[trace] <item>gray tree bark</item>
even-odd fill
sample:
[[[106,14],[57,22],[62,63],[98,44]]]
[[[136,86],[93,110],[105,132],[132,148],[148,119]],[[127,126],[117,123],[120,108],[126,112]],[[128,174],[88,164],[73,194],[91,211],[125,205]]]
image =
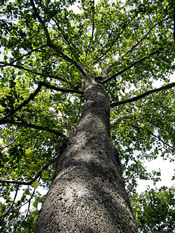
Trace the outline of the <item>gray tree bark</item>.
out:
[[[118,159],[118,155],[116,150],[112,144],[110,138],[109,124],[110,108],[109,99],[102,86],[95,82],[88,84],[84,91],[85,102],[83,112],[75,132],[69,139],[66,147],[57,165],[57,169],[54,180],[41,209],[35,229],[35,233],[77,233],[81,232],[88,233],[136,233],[137,229],[135,223],[130,206],[129,200],[123,184],[119,169]]]

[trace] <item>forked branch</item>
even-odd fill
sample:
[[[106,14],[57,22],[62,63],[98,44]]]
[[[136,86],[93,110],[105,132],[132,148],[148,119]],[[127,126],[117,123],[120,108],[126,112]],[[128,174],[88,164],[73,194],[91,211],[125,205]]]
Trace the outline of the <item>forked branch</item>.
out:
[[[38,19],[41,24],[46,36],[47,40],[47,45],[52,49],[57,52],[59,56],[60,56],[65,60],[69,62],[75,66],[82,74],[86,76],[87,74],[85,70],[83,68],[79,63],[76,63],[78,62],[70,57],[70,56],[63,52],[62,48],[59,47],[53,43],[50,37],[50,35],[45,23],[42,19],[37,9],[33,0],[30,0],[30,2],[32,6],[33,10],[35,14],[36,18],[38,18]]]
[[[40,90],[41,90],[42,86],[44,86],[50,89],[63,92],[66,93],[71,93],[82,94],[83,92],[78,90],[72,89],[67,89],[56,87],[52,85],[48,84],[50,83],[39,82],[38,85],[37,89],[32,93],[31,93],[29,97],[21,103],[18,107],[13,110],[8,114],[1,119],[0,120],[0,124],[11,123],[13,122],[9,120],[6,120],[13,115],[18,111],[20,110],[25,106],[32,100],[33,100]],[[44,128],[46,127],[38,126],[34,125],[25,123],[26,128],[27,127],[36,128],[36,129],[40,129],[52,132],[57,134],[61,134],[58,132],[50,129]],[[14,124],[23,125],[24,125],[24,123],[22,122],[14,122]]]
[[[47,46],[48,45],[45,45],[41,46],[38,48],[32,50],[25,54],[24,54],[21,56],[17,58],[8,64],[10,65],[16,63],[16,62],[21,60],[25,57],[28,56],[34,52],[38,51],[43,48]]]
[[[92,41],[94,37],[95,23],[95,0],[93,0],[92,3],[93,4],[92,7],[92,28],[91,41]]]
[[[101,61],[105,58],[106,55],[112,48],[117,42],[120,37],[124,32],[126,29],[132,22],[137,16],[137,14],[135,14],[127,24],[123,27],[121,31],[111,43],[108,48],[107,48],[105,52],[103,52],[103,54],[96,60]]]

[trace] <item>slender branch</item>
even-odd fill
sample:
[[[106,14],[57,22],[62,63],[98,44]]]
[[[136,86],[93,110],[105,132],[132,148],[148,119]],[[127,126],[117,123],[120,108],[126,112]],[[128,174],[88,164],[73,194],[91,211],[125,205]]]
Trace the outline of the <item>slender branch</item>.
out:
[[[10,65],[18,61],[31,54],[36,51],[37,51],[42,48],[46,47],[48,45],[42,45],[44,46],[40,46],[39,48],[34,49],[29,52],[25,54],[24,54],[18,58],[9,63],[9,65]]]
[[[20,226],[18,223],[17,231],[19,232],[23,223],[24,222],[25,222],[30,212],[31,200],[33,199],[36,189],[35,187],[33,190],[33,192],[29,199],[26,203],[27,204],[28,202],[28,205],[27,212],[25,217],[21,223]],[[21,205],[20,207],[22,207]]]
[[[128,99],[126,99],[126,100],[113,103],[109,106],[113,107],[118,106],[124,104],[133,102],[138,100],[144,97],[157,92],[169,89],[175,87],[175,82],[168,84],[159,88],[153,89],[146,92],[138,96]]]
[[[124,57],[129,53],[132,51],[145,39],[156,26],[161,23],[169,19],[169,17],[166,17],[166,18],[154,24],[150,29],[137,43],[123,55],[121,56]]]
[[[44,86],[50,89],[63,92],[68,93],[84,94],[83,93],[83,92],[79,90],[71,89],[67,89],[61,88],[51,85],[48,83],[40,82],[42,86]]]
[[[121,60],[123,60],[124,56],[125,57],[137,47],[138,47],[139,43],[140,45],[141,43],[150,33],[156,26],[164,21],[165,21],[170,18],[168,17],[154,24],[146,34],[145,32],[145,35],[131,48],[124,54],[117,59],[114,63],[110,65],[105,69],[105,73],[109,73],[109,71],[113,66],[118,65]]]
[[[24,126],[30,128],[39,129],[37,130],[42,130],[53,133],[60,136],[64,136],[63,135],[61,132],[51,129],[50,128],[37,125],[31,124],[32,123],[27,123],[23,121],[22,122],[10,120],[8,118],[14,114],[19,110],[23,108],[25,106],[32,100],[33,100],[38,93],[41,89],[42,86],[44,86],[51,89],[58,91],[61,91],[67,93],[73,93],[82,94],[83,92],[78,90],[70,89],[66,89],[53,86],[47,83],[41,82],[39,82],[38,87],[33,93],[31,93],[27,100],[23,101],[18,107],[13,110],[8,114],[1,119],[0,120],[0,124],[7,124],[7,123]]]
[[[19,185],[18,183],[15,193],[12,204],[11,205],[3,216],[3,218],[5,218],[13,207],[14,204],[19,190]]]
[[[137,116],[134,115],[134,113],[132,114],[130,114],[122,116],[119,117],[114,119],[110,122],[110,126],[111,128],[115,126],[115,125],[120,123],[122,121],[126,119],[131,119]]]
[[[115,39],[114,41],[113,39],[113,41],[109,47],[97,60],[100,61],[112,48],[118,40],[121,35],[122,35],[125,30],[132,22],[137,16],[137,14],[135,14],[127,24],[123,27],[121,31]]]
[[[145,60],[158,53],[159,52],[161,52],[159,51],[164,49],[162,48],[157,49],[159,50],[154,51],[147,55],[141,58],[134,62],[133,63],[122,70],[113,75],[109,78],[108,78],[100,82],[104,84],[105,83],[106,83],[112,79],[122,74],[126,71],[134,66],[139,63]]]
[[[19,105],[18,107],[13,110],[11,110],[11,112],[1,119],[0,120],[0,124],[5,123],[5,120],[9,117],[16,113],[17,111],[21,109],[32,100],[33,100],[38,93],[41,89],[42,86],[40,82],[39,83],[37,89],[32,93],[30,95],[27,100],[26,100]]]
[[[92,28],[91,41],[93,40],[95,27],[95,16],[94,18],[95,14],[95,0],[93,0],[92,13]]]
[[[13,180],[4,180],[0,179],[0,183],[12,183],[20,185],[30,185],[38,179],[41,175],[43,170],[45,170],[54,162],[56,158],[54,158],[51,160],[43,166],[37,174],[29,181],[23,181],[15,180],[17,181]]]
[[[110,126],[111,128],[115,126],[116,124],[120,124],[121,122],[121,121],[129,119],[131,119],[135,118],[135,119],[139,117],[141,120],[142,118],[140,118],[146,116],[155,117],[160,117],[160,114],[143,113],[141,112],[137,113],[135,112],[132,114],[124,115],[114,119],[110,122]],[[172,117],[171,115],[172,119],[174,119],[173,115]]]
[[[66,43],[69,47],[71,52],[75,59],[76,57],[76,56],[73,50],[73,48],[68,40],[68,38],[64,32],[64,30],[59,26],[58,22],[54,19],[53,20],[57,26],[63,37]]]
[[[65,136],[65,135],[58,131],[53,129],[51,129],[47,127],[37,125],[29,123],[23,121],[19,122],[21,121],[17,121],[9,120],[8,119],[6,120],[1,123],[0,124],[8,124],[19,125],[24,127],[31,128],[39,130],[41,130],[52,133],[59,136]]]
[[[55,16],[58,14],[56,12],[56,14],[52,16],[52,19],[55,23],[59,31],[60,31],[63,38],[68,46],[69,46],[70,50],[74,57],[76,57],[73,51],[73,49],[69,41],[68,42],[68,37],[66,35],[64,31],[59,25],[57,21],[57,17],[55,20],[54,17]],[[45,7],[41,5],[41,2],[38,4],[42,7],[44,7],[44,11],[47,13],[48,12],[48,8]],[[60,16],[59,14],[59,19],[61,19]]]
[[[3,145],[1,149],[3,152],[4,149],[14,144],[16,142],[14,141],[11,142],[4,146]],[[1,143],[0,145],[2,145]]]
[[[35,16],[37,17],[42,26],[46,36],[48,45],[49,45],[51,41],[49,33],[47,28],[44,22],[40,16],[38,12],[37,8],[36,8],[33,0],[30,0],[31,5],[32,5]]]
[[[92,17],[92,28],[91,37],[86,50],[86,57],[88,55],[89,47],[90,47],[92,42],[94,38],[95,24],[95,0],[92,0],[91,3],[92,4],[91,8],[92,14],[91,13]],[[96,43],[94,45],[96,44],[98,40],[96,40]]]
[[[62,51],[62,49],[57,46],[56,45],[52,43],[48,30],[44,22],[40,16],[37,9],[36,8],[33,0],[30,0],[32,6],[35,14],[41,24],[43,28],[47,39],[47,43],[49,47],[56,51],[60,56],[61,54],[61,57],[75,66],[83,75],[87,76],[87,73],[86,72],[80,64],[79,64],[73,59]]]
[[[51,46],[49,47],[56,51],[59,55],[60,56],[64,59],[69,62],[77,68],[83,75],[87,76],[87,72],[85,70],[81,65],[82,64],[80,64],[76,61],[66,54],[58,47],[54,44],[50,44],[49,46]]]
[[[26,215],[23,221],[24,223],[27,218],[30,212],[30,210],[31,202],[34,196],[36,189],[35,187],[33,191],[33,192],[28,201],[28,206]],[[17,229],[20,229],[22,224],[22,222],[20,226],[19,225]]]
[[[67,83],[70,84],[69,81],[66,80],[60,77],[52,75],[50,75],[46,73],[46,74],[33,71],[27,68],[17,65],[10,63],[8,63],[0,62],[1,65],[2,63],[1,67],[4,67],[9,66],[24,70],[31,73],[36,74],[34,75],[46,76],[50,78],[53,78]]]
[[[146,131],[151,135],[158,139],[160,141],[165,145],[171,148],[172,151],[175,151],[175,148],[171,146],[167,143],[162,140],[160,136],[158,136],[153,133],[148,129],[142,128],[141,127],[129,124],[128,125],[130,126],[137,129],[138,130]]]

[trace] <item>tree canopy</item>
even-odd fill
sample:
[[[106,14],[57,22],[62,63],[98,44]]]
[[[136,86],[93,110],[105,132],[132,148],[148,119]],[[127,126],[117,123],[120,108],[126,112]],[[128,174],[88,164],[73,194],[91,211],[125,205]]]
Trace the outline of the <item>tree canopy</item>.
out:
[[[77,124],[80,117],[84,101],[82,93],[83,80],[82,76],[93,77],[104,86],[111,102],[111,137],[120,155],[122,173],[130,196],[135,193],[138,179],[152,179],[156,182],[159,178],[159,172],[148,173],[144,165],[144,161],[155,159],[159,155],[174,162],[175,128],[175,109],[174,92],[175,82],[171,82],[170,75],[175,71],[175,6],[173,0],[118,0],[114,1],[100,0],[77,0],[3,0],[0,6],[0,35],[1,41],[0,70],[0,129],[1,137],[0,146],[1,152],[0,168],[1,185],[0,214],[3,232],[32,232],[31,223],[36,221],[40,205],[44,198],[42,194],[42,189],[48,189],[53,177],[55,169],[55,160],[60,151],[60,146]]]
[[[131,199],[131,200],[133,204],[133,209],[135,216],[137,224],[141,232],[148,232],[152,233],[161,232],[173,232],[175,227],[175,212],[174,208],[175,196],[175,188],[173,187],[169,189],[168,188],[164,186],[158,190],[147,190],[143,193],[139,195],[135,194]]]

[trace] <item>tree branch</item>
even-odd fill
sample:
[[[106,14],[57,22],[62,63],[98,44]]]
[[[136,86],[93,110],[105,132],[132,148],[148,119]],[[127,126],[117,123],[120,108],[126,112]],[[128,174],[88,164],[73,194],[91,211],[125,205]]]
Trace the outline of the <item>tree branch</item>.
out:
[[[71,89],[66,89],[57,87],[49,84],[50,83],[40,82],[42,86],[44,86],[50,89],[63,92],[68,93],[69,93],[83,94],[83,92],[79,90]]]
[[[13,206],[15,203],[16,198],[19,190],[19,185],[18,183],[15,193],[12,204],[11,205],[8,209],[3,216],[4,219],[10,211],[13,207]]]
[[[114,41],[113,39],[113,41],[109,47],[97,60],[100,61],[112,48],[118,40],[121,35],[122,35],[125,30],[137,16],[137,14],[135,14],[127,24],[123,27],[121,31],[115,39]]]
[[[0,124],[10,124],[24,126],[24,127],[36,129],[48,132],[53,133],[56,135],[61,136],[65,136],[65,135],[58,131],[53,129],[51,129],[47,127],[37,125],[29,123],[23,121],[19,122],[21,121],[8,120],[8,119],[6,120],[1,123]]]
[[[17,181],[13,180],[4,180],[0,179],[0,183],[11,183],[21,185],[30,185],[38,179],[41,175],[43,170],[45,170],[54,162],[56,158],[54,158],[51,160],[42,167],[44,168],[41,168],[39,172],[34,176],[34,178],[29,181],[23,181],[15,180]]]
[[[174,33],[173,31],[174,40],[175,42],[175,3],[174,5],[173,17],[174,19],[173,18],[174,22]]]
[[[62,51],[62,49],[57,46],[56,45],[52,43],[50,36],[50,35],[46,26],[44,22],[40,16],[37,9],[36,8],[33,0],[30,0],[32,6],[35,14],[42,26],[44,30],[47,40],[47,45],[58,53],[61,57],[75,66],[83,75],[87,76],[87,73],[86,72],[80,64],[79,64],[73,59]]]
[[[109,78],[108,78],[104,80],[100,82],[104,84],[105,83],[106,83],[112,79],[122,74],[126,71],[134,66],[139,63],[147,59],[156,54],[162,50],[164,49],[162,48],[157,49],[159,50],[154,51],[147,55],[141,58],[134,62],[133,63],[122,70],[113,75]]]
[[[47,40],[47,44],[49,45],[51,41],[49,33],[47,28],[44,22],[40,16],[36,7],[35,8],[35,4],[33,0],[30,0],[31,5],[32,5],[35,16],[37,17],[42,26],[46,36]]]
[[[44,46],[40,46],[39,48],[34,49],[27,53],[23,55],[11,62],[8,64],[10,65],[16,62],[29,55],[36,51],[37,51],[42,48],[46,47],[48,45],[42,45]]]
[[[92,9],[92,28],[91,41],[93,40],[95,27],[95,18],[94,20],[95,12],[95,0],[93,0],[92,3],[93,4]]]
[[[57,26],[63,37],[67,45],[68,45],[71,52],[75,59],[76,57],[76,56],[70,43],[68,40],[68,39],[65,33],[64,34],[64,30],[61,28],[56,20],[57,19],[53,19],[53,20]]]
[[[0,120],[0,124],[1,124],[5,123],[6,119],[14,114],[19,110],[21,109],[32,100],[33,100],[40,90],[41,90],[42,84],[39,82],[37,89],[32,93],[30,95],[27,100],[26,100],[19,105],[18,107],[11,111],[11,112],[1,119]]]
[[[109,106],[113,107],[118,106],[124,104],[133,102],[138,100],[144,97],[157,92],[169,89],[175,87],[175,82],[168,84],[159,88],[153,89],[146,92],[138,96],[125,100],[113,103]]]
[[[137,116],[134,115],[134,113],[132,114],[130,114],[122,116],[119,117],[114,119],[110,122],[110,126],[111,128],[115,126],[115,125],[120,123],[122,121],[126,119],[131,119]]]
[[[24,70],[31,73],[36,74],[34,75],[46,76],[50,78],[54,78],[54,79],[62,81],[67,83],[70,84],[69,81],[66,80],[60,77],[52,75],[50,75],[46,73],[47,74],[41,74],[43,73],[36,72],[24,67],[10,63],[8,63],[0,62],[1,65],[2,63],[1,67],[4,67],[9,66]]]
[[[69,56],[63,52],[60,48],[55,45],[55,44],[52,43],[49,45],[50,47],[51,48],[57,52],[59,56],[60,56],[64,59],[69,62],[73,65],[85,76],[87,76],[87,73],[83,67],[77,62]]]
[[[132,118],[139,119],[137,118],[143,119],[140,117],[149,116],[156,117],[160,117],[160,116],[159,114],[143,113],[141,111],[136,113],[135,111],[133,114],[124,115],[114,119],[110,122],[110,126],[111,128],[115,126],[116,124],[120,124],[121,121],[129,119],[134,119]]]
[[[63,134],[58,131],[45,127],[32,124],[24,122],[21,122],[9,120],[7,119],[14,114],[19,110],[23,108],[25,106],[32,100],[33,100],[40,90],[41,90],[42,86],[44,86],[50,89],[56,90],[57,91],[61,91],[66,93],[70,93],[83,94],[83,92],[78,90],[70,89],[66,89],[53,86],[47,83],[41,82],[38,83],[38,88],[32,93],[31,93],[29,97],[21,103],[18,107],[13,110],[8,114],[1,119],[0,120],[0,124],[5,124],[9,123],[12,124],[21,125],[26,127],[33,128],[50,132],[60,136],[63,136]]]
[[[163,141],[160,137],[161,136],[158,136],[151,132],[150,130],[142,128],[141,127],[129,124],[128,125],[130,126],[137,129],[138,130],[146,131],[151,135],[158,139],[160,141],[165,145],[171,148],[172,151],[175,151],[175,148],[174,148],[167,143]]]
[[[164,21],[166,21],[169,17],[166,18],[154,24],[146,34],[145,32],[145,35],[131,48],[124,54],[118,58],[115,62],[107,67],[104,72],[101,73],[107,73],[105,74],[109,73],[109,71],[113,66],[118,65],[121,60],[123,60],[124,56],[125,57],[137,47],[150,33],[156,26]]]

